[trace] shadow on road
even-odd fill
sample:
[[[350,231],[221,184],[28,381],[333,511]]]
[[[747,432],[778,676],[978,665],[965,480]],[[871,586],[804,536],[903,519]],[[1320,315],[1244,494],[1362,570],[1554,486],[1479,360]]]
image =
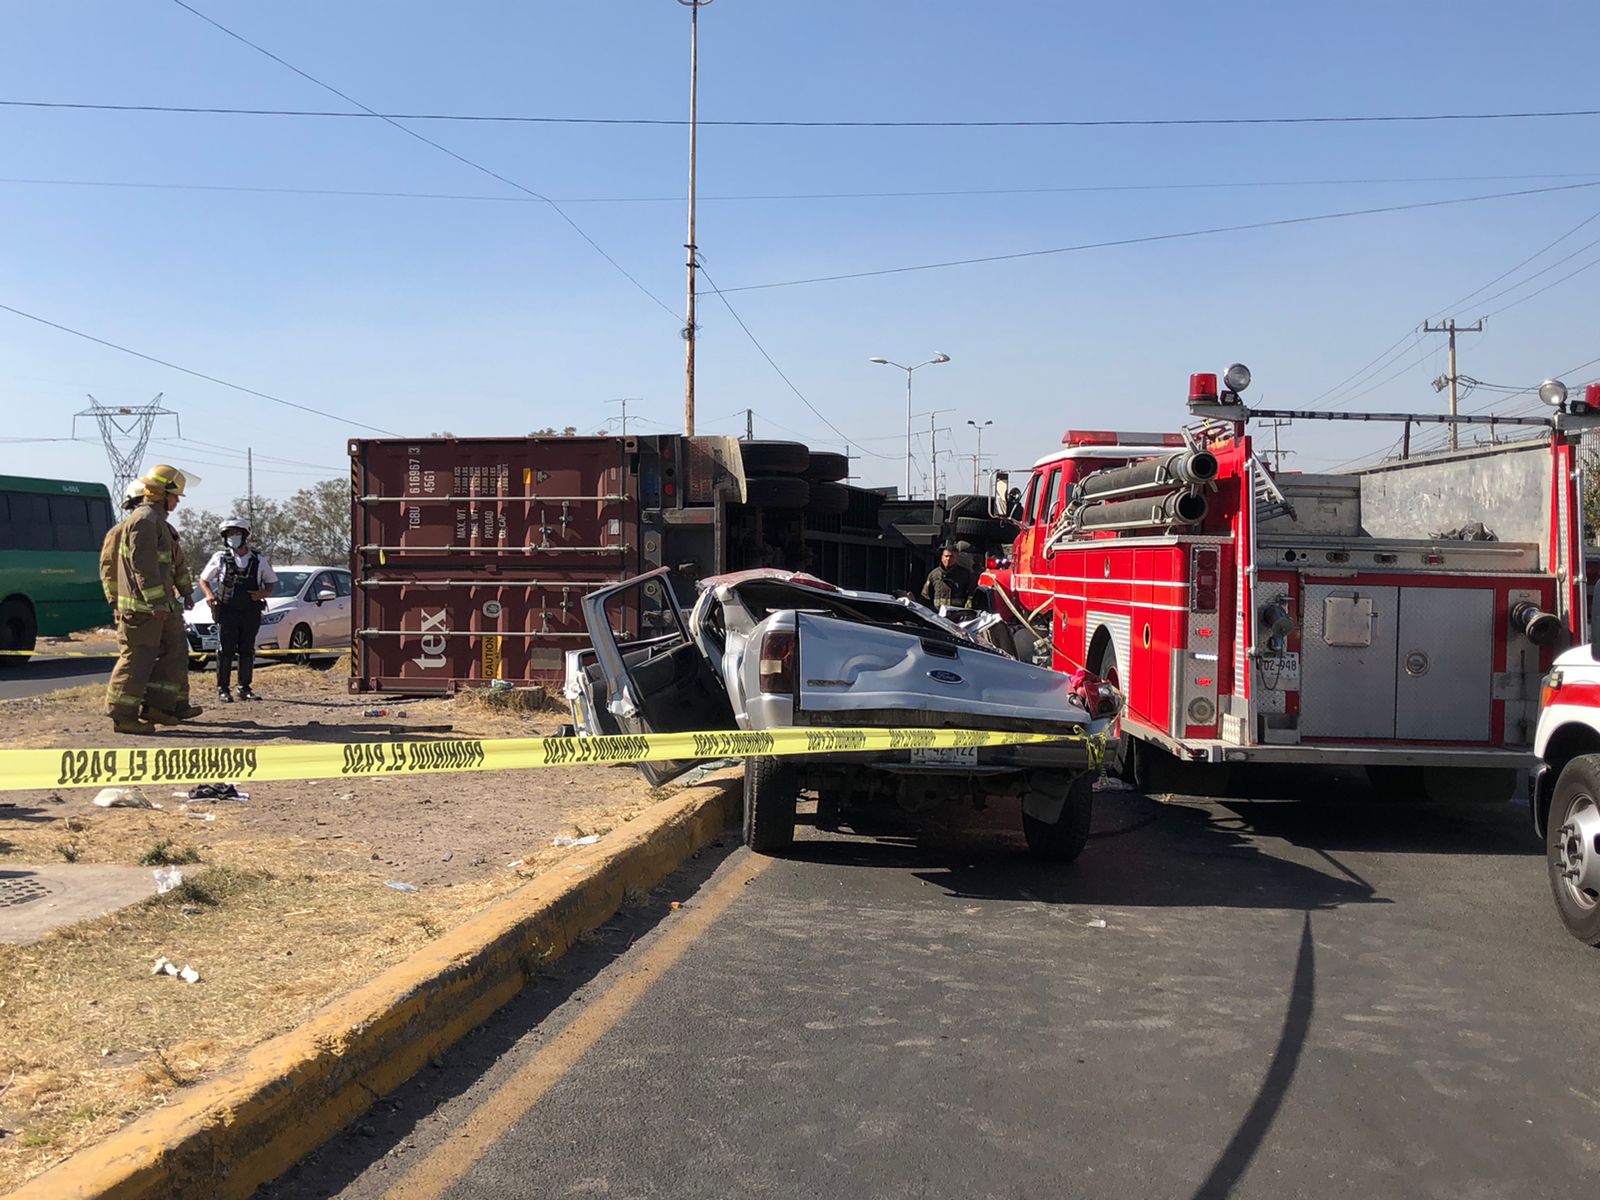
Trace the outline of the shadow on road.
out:
[[[1098,792],[1090,844],[1079,859],[1069,866],[1041,863],[1028,856],[1013,809],[1000,805],[972,819],[920,825],[890,817],[847,824],[848,836],[803,838],[785,855],[796,860],[840,866],[908,870],[922,880],[960,898],[1133,907],[1325,909],[1353,903],[1386,903],[1366,880],[1335,863],[1331,872],[1278,857],[1256,845],[1250,828],[1231,813],[1205,801],[1159,803],[1133,790]]]
[[[1285,1018],[1276,1049],[1255,1098],[1223,1152],[1193,1196],[1193,1200],[1225,1200],[1242,1177],[1266,1137],[1292,1082],[1313,1018],[1315,990],[1315,951],[1309,912],[1305,915]]]

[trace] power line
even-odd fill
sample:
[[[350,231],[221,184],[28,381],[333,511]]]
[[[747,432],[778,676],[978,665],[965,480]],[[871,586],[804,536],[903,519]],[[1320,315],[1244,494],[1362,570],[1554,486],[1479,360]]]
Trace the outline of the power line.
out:
[[[885,459],[891,457],[858,445],[834,425],[789,378],[766,350],[705,270],[702,263],[701,271],[714,294],[718,296],[730,314],[758,351],[788,387],[818,419],[849,446],[853,446],[862,454]]]
[[[1486,313],[1485,316],[1492,316],[1524,303],[1593,267],[1600,264],[1600,256],[1587,262],[1587,263],[1539,288],[1532,292]],[[1541,271],[1515,285],[1520,287],[1545,272]],[[1600,239],[1598,239],[1581,249],[1587,249],[1596,244],[1600,244]],[[1568,261],[1573,255],[1569,255],[1551,266],[1559,265],[1560,262]]]
[[[1433,113],[1406,113],[1231,117],[952,120],[727,119],[699,120],[699,125],[738,128],[856,128],[969,129],[1010,128],[1140,128],[1421,123],[1586,118],[1600,115],[1600,109]],[[304,109],[71,102],[11,99],[0,101],[0,107],[66,110],[335,119],[364,119],[555,125],[686,127],[690,122],[677,118],[615,117],[423,112],[381,113],[361,105],[363,113]],[[240,40],[245,40],[180,0],[173,1]],[[348,101],[348,97],[328,86],[328,90]]]
[[[451,149],[400,123],[398,118],[377,112],[346,93],[303,70],[278,55],[227,27],[183,0],[172,0],[176,5],[230,37],[361,110],[368,116],[381,120],[407,135],[488,176],[546,204],[594,250],[641,292],[676,321],[681,321],[680,315],[657,297],[605,250],[554,201],[538,192]]]
[[[0,303],[0,310],[88,341],[223,387],[290,408],[355,427],[394,437],[404,436],[397,432],[368,424],[279,397],[156,357],[8,305]]]
[[[1597,211],[1511,268],[1441,309],[1434,315],[1436,319],[1448,315],[1462,304],[1515,273],[1593,221],[1600,217],[1600,210]]]
[[[1597,171],[1522,175],[1482,175],[1285,180],[1248,180],[1026,187],[798,193],[754,193],[700,196],[700,201],[725,203],[830,200],[938,198],[1271,188],[1392,185],[1443,182],[1521,181],[1559,179],[1600,180]],[[683,196],[586,196],[541,198],[536,196],[303,187],[4,177],[0,184],[43,186],[400,199],[517,204],[633,204],[682,204]]]
[[[1561,185],[1318,214],[1115,239],[1057,247],[828,275],[732,287],[723,291],[734,293],[870,278],[1056,255],[1092,250],[1156,243],[1231,233],[1450,206],[1592,188],[1600,185],[1596,182]]]

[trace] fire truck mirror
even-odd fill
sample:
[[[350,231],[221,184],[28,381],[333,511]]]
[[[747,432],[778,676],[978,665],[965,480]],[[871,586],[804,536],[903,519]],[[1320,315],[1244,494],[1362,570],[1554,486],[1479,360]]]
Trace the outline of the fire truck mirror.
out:
[[[1372,630],[1374,615],[1372,597],[1348,596],[1330,596],[1325,599],[1324,608],[1323,641],[1330,647],[1370,647],[1372,643]]]

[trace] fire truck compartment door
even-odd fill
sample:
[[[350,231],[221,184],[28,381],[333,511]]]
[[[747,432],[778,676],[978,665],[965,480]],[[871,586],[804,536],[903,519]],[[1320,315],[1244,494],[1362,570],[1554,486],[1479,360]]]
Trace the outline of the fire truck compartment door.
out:
[[[1409,587],[1400,589],[1396,678],[1396,736],[1403,739],[1488,741],[1492,733],[1492,658],[1495,641],[1493,591],[1486,589]]]
[[[1301,734],[1312,737],[1392,738],[1396,728],[1397,612],[1400,588],[1309,584],[1304,589],[1301,649]]]

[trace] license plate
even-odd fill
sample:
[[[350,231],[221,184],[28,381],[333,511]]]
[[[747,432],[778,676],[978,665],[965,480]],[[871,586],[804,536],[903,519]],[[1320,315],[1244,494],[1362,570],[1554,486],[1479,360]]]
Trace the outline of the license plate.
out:
[[[915,749],[910,750],[910,761],[912,765],[945,765],[978,766],[978,747],[974,747]]]
[[[219,648],[219,638],[215,635],[202,635],[200,640],[202,650],[216,652]]]

